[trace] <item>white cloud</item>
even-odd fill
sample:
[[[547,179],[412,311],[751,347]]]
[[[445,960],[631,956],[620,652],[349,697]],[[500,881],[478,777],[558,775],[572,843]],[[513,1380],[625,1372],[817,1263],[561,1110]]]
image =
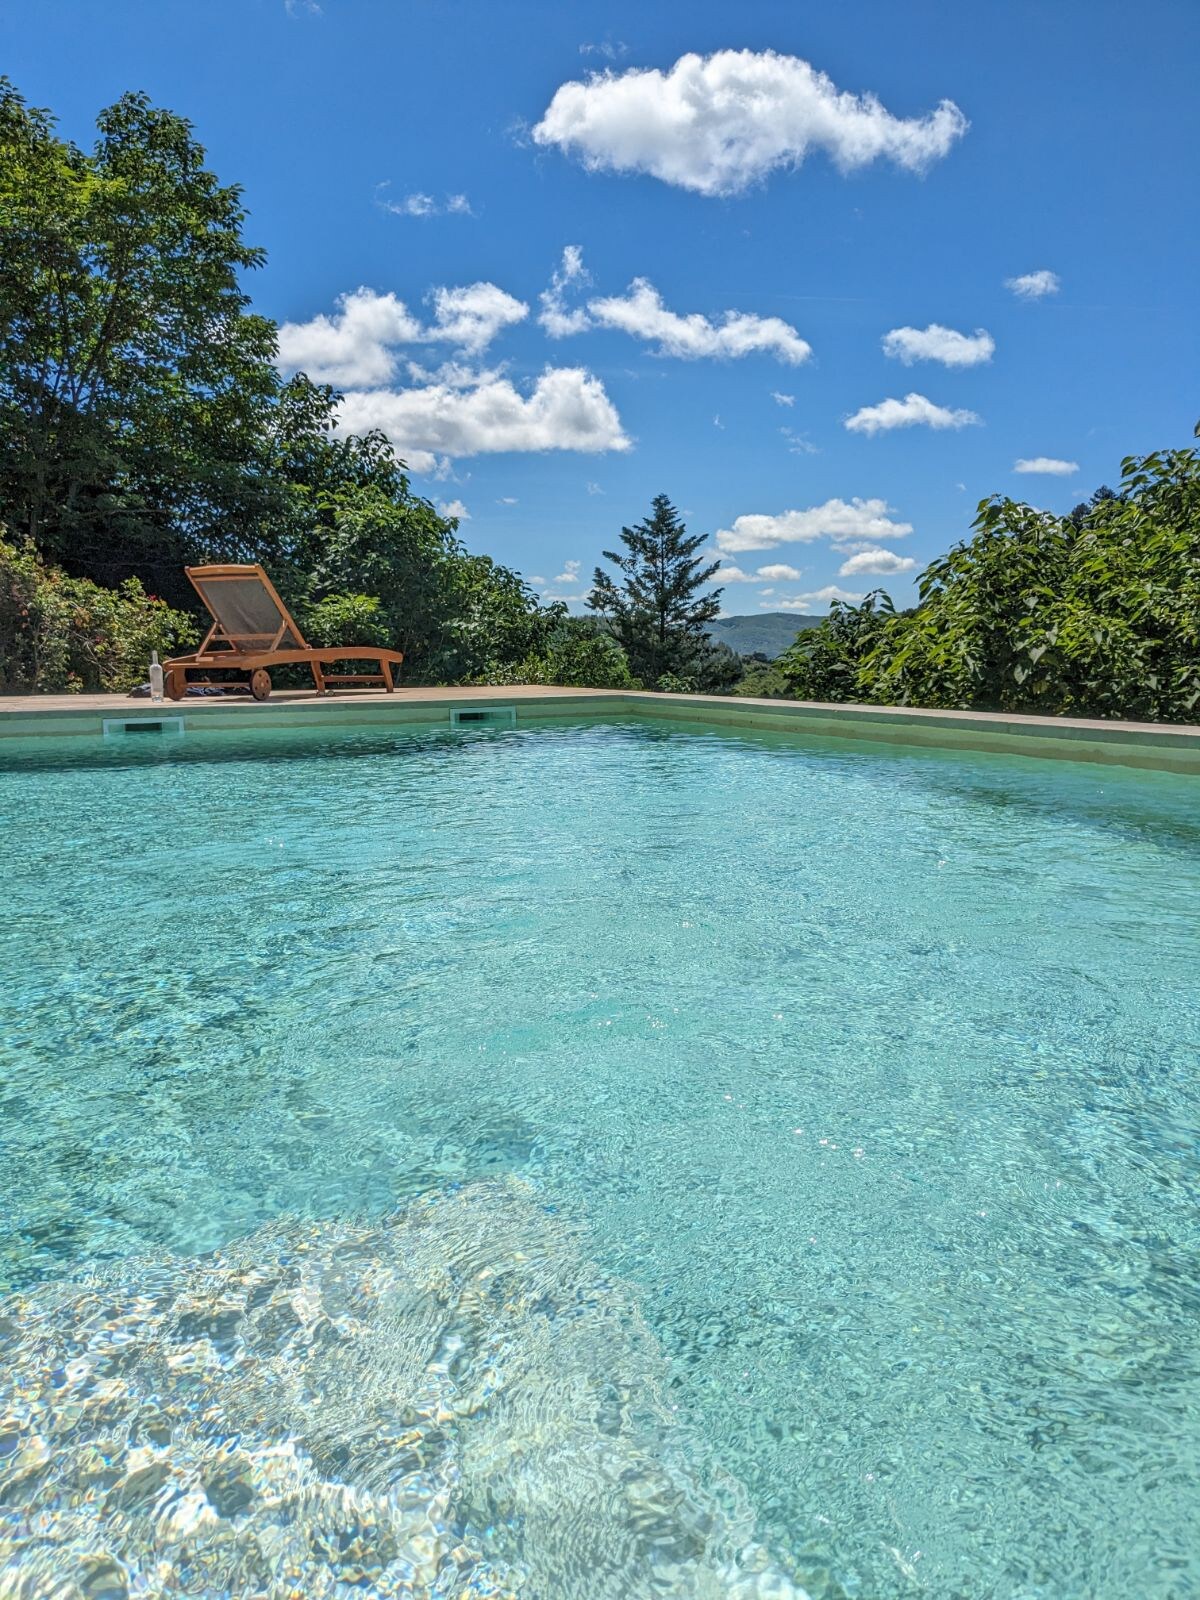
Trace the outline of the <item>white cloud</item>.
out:
[[[760,567],[754,572],[746,572],[734,564],[723,564],[713,576],[710,581],[715,585],[740,582],[753,583],[797,581],[802,577],[802,570],[786,564],[778,563]]]
[[[436,326],[425,335],[429,340],[441,340],[472,353],[477,353],[488,346],[502,330],[523,320],[528,314],[528,306],[490,282],[478,282],[472,285],[456,288],[437,288],[432,295]]]
[[[757,352],[768,352],[793,366],[808,359],[812,350],[791,325],[776,317],[765,317],[733,310],[722,313],[716,322],[699,313],[684,315],[668,310],[658,290],[645,278],[635,278],[624,295],[592,298],[585,308],[567,306],[567,291],[590,281],[579,245],[567,245],[549,286],[540,296],[539,322],[551,337],[560,338],[580,333],[594,326],[608,327],[656,344],[656,355],[683,359],[738,358]],[[794,397],[774,396],[782,404],[791,404]]]
[[[795,397],[794,395],[777,391],[773,391],[771,396],[776,403],[782,406],[792,407],[795,403]]]
[[[628,52],[629,46],[623,41],[612,41],[606,40],[599,43],[587,43],[579,45],[579,53],[583,55],[598,54],[611,61],[619,58]]]
[[[578,603],[585,600],[590,587],[583,578],[581,561],[574,559],[565,561],[563,571],[548,581],[544,580],[530,580],[541,585],[544,600],[559,600]]]
[[[996,347],[992,337],[985,329],[976,329],[973,335],[968,335],[935,323],[922,330],[906,326],[889,331],[881,340],[884,353],[910,366],[914,361],[936,361],[948,367],[968,367],[990,361]]]
[[[586,490],[589,496],[604,495],[605,491],[599,484],[593,481],[589,481],[586,486]]]
[[[519,503],[517,497],[500,497],[497,501],[497,503],[507,506],[514,506]]]
[[[1060,476],[1069,476],[1080,470],[1077,462],[1057,458],[1043,457],[1021,458],[1014,463],[1013,472],[1020,474],[1036,474]]]
[[[890,508],[884,499],[855,499],[851,501],[832,499],[819,506],[801,510],[789,510],[775,515],[746,513],[735,519],[732,528],[719,530],[715,540],[720,551],[734,554],[748,551],[774,548],[782,544],[814,541],[825,537],[837,545],[850,540],[896,539],[912,532],[912,524],[893,521],[887,514]]]
[[[903,556],[883,548],[869,547],[850,556],[839,569],[839,576],[880,575],[895,575],[913,570],[917,564],[915,558]]]
[[[454,518],[462,521],[471,519],[469,511],[460,498],[449,501],[439,503],[438,508],[440,515],[447,518]]]
[[[712,422],[714,427],[720,430],[724,430],[725,426],[719,413],[714,415]]]
[[[763,609],[777,609],[787,611],[811,612],[822,607],[826,607],[835,600],[856,603],[865,598],[862,593],[846,591],[838,586],[831,584],[818,590],[776,602],[774,607],[763,607]]]
[[[571,286],[591,281],[583,263],[581,246],[568,244],[564,249],[560,265],[553,273],[550,288],[542,292],[540,299],[542,309],[537,319],[551,338],[560,338],[585,331],[590,324],[586,311],[581,308],[568,308],[565,299],[566,292]]]
[[[582,368],[546,368],[527,395],[519,391],[510,380],[494,373],[480,373],[474,384],[437,381],[404,389],[351,390],[346,393],[339,411],[339,425],[347,432],[361,433],[375,427],[383,430],[412,469],[423,473],[436,467],[438,456],[464,457],[487,453],[568,450],[592,453],[630,449],[618,414],[599,379]]]
[[[278,331],[278,362],[285,370],[305,370],[314,381],[365,386],[388,383],[394,373],[397,360],[396,347],[422,339],[422,326],[393,293],[381,294],[364,287],[340,296],[336,315],[321,314],[304,323],[283,322]]]
[[[389,384],[396,372],[401,347],[416,344],[446,343],[477,354],[505,328],[526,318],[528,307],[493,284],[484,282],[457,288],[438,288],[433,291],[434,322],[422,323],[394,293],[380,293],[363,286],[339,297],[334,315],[320,314],[305,323],[282,323],[278,335],[278,364],[287,371],[305,371],[315,381],[358,387],[374,387]]]
[[[873,435],[879,432],[919,425],[924,425],[936,430],[955,429],[980,422],[978,415],[970,410],[948,408],[937,405],[918,393],[910,393],[902,400],[888,398],[874,406],[864,407],[846,420],[844,425],[848,430]]]
[[[464,193],[447,194],[440,202],[427,193],[413,192],[394,200],[377,192],[377,203],[384,209],[394,214],[411,217],[422,218],[444,215],[474,215],[469,199]],[[380,184],[381,190],[388,185]]]
[[[289,17],[294,18],[303,15],[320,15],[322,9],[316,0],[284,0],[285,11]]]
[[[590,300],[588,310],[594,324],[623,331],[636,338],[657,343],[656,354],[690,360],[708,357],[739,358],[757,352],[769,353],[794,366],[808,360],[812,350],[791,325],[780,319],[733,311],[724,312],[717,323],[698,313],[682,315],[667,309],[658,291],[644,277],[633,280],[625,295]]]
[[[814,455],[820,453],[819,448],[810,442],[806,435],[795,431],[789,427],[785,426],[780,429],[781,435],[787,440],[789,453],[801,455]]]
[[[534,575],[530,575],[526,581],[532,586],[536,588],[544,588],[548,582],[544,576]]]
[[[536,143],[576,155],[588,169],[648,173],[668,183],[711,196],[739,193],[778,167],[798,167],[812,149],[823,149],[844,172],[883,158],[917,172],[946,155],[969,125],[959,108],[947,99],[923,118],[899,118],[888,112],[874,95],[845,93],[804,60],[771,51],[721,50],[707,57],[685,54],[666,72],[656,69],[609,70],[559,87],[532,135]]]
[[[1056,273],[1048,269],[1040,269],[1033,272],[1004,280],[1005,286],[1021,299],[1037,299],[1060,292],[1061,281]]]

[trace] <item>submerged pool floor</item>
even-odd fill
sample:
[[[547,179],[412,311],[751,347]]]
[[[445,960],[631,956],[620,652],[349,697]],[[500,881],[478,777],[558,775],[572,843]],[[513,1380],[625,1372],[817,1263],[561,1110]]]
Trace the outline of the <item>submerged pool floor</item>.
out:
[[[0,770],[6,908],[0,930],[0,1476],[8,1573],[75,1575],[156,1593],[349,1592],[633,1600],[642,1594],[1127,1600],[1200,1594],[1200,1366],[1196,1141],[1200,1118],[1200,793],[1193,779],[1094,766],[625,723],[493,732],[189,737],[161,750],[75,748]]]

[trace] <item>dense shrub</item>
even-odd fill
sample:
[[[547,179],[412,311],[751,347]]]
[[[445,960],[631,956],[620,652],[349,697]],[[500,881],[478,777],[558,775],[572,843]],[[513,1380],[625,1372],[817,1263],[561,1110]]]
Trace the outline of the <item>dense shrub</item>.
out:
[[[379,599],[373,595],[334,593],[302,610],[301,623],[305,636],[311,646],[331,647],[365,645],[390,646],[390,631]]]
[[[564,617],[540,649],[529,653],[516,664],[493,663],[474,681],[497,685],[532,684],[617,689],[639,689],[642,685],[631,673],[624,650],[605,630],[590,619]]]
[[[128,578],[116,591],[67,574],[41,560],[29,544],[16,545],[0,537],[0,693],[125,691],[145,678],[153,649],[164,659],[194,643],[199,635],[191,617],[146,594],[137,578]]]
[[[740,697],[788,698],[792,692],[788,681],[776,662],[746,657],[743,675],[733,689],[733,694]]]

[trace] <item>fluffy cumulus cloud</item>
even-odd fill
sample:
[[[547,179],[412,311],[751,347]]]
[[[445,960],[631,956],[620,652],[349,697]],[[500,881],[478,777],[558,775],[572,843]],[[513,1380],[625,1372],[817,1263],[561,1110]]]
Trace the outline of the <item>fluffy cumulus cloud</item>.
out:
[[[767,353],[786,363],[798,366],[811,356],[811,348],[791,325],[779,318],[729,310],[713,320],[699,313],[681,314],[667,308],[659,291],[645,278],[635,278],[624,295],[591,298],[584,307],[568,305],[568,291],[589,281],[579,246],[568,245],[548,287],[542,294],[539,321],[550,337],[561,338],[598,326],[619,331],[655,345],[657,355],[682,359],[739,358],[755,353]],[[789,398],[776,396],[782,404],[790,403]]]
[[[1015,461],[1013,471],[1019,474],[1031,474],[1061,476],[1069,476],[1079,471],[1079,463],[1068,460],[1041,456],[1033,458],[1020,458]]]
[[[455,288],[438,288],[432,294],[435,322],[427,332],[427,339],[445,342],[470,353],[477,353],[485,348],[506,328],[522,321],[528,314],[528,306],[490,282],[479,282],[472,285]]]
[[[883,548],[869,547],[852,554],[839,568],[839,576],[880,575],[896,575],[911,571],[917,566],[915,558],[901,556],[897,553]]]
[[[440,457],[468,457],[487,453],[571,450],[590,454],[631,448],[617,412],[599,379],[582,368],[547,368],[525,394],[508,378],[496,373],[460,374],[405,389],[347,390],[338,420],[346,431],[360,433],[376,427],[386,433],[413,471],[433,471]]]
[[[778,563],[761,566],[754,572],[746,571],[731,563],[721,565],[710,581],[715,585],[744,582],[752,583],[797,581],[802,577],[802,570],[783,563]]]
[[[658,291],[644,278],[634,279],[625,295],[590,300],[588,310],[595,324],[625,332],[634,337],[656,344],[658,354],[686,359],[710,357],[736,358],[755,353],[768,353],[787,364],[799,365],[811,356],[811,348],[790,324],[776,317],[765,317],[729,310],[715,323],[699,313],[682,315],[667,309]]]
[[[439,503],[438,510],[443,517],[452,518],[462,521],[470,519],[470,512],[462,500],[457,498],[452,500]]]
[[[777,391],[772,391],[771,396],[778,405],[789,407],[795,406],[795,396],[789,393]]]
[[[735,519],[731,528],[719,530],[716,535],[717,548],[723,553],[736,554],[748,551],[772,549],[784,544],[828,539],[837,545],[852,541],[874,541],[900,538],[912,532],[912,524],[893,520],[888,514],[891,509],[883,499],[854,499],[849,502],[834,498],[817,507],[771,514],[744,514]]]
[[[856,603],[864,598],[863,593],[848,591],[836,585],[831,584],[809,593],[797,595],[790,598],[768,603],[761,608],[808,613],[817,612],[827,608],[833,601]]]
[[[371,385],[388,383],[396,371],[399,346],[420,342],[424,334],[420,323],[393,293],[381,294],[364,287],[339,297],[337,312],[331,316],[323,313],[304,323],[284,322],[278,331],[278,362],[287,371],[305,370],[315,381],[343,385]]]
[[[1036,300],[1059,292],[1061,285],[1060,279],[1056,273],[1048,269],[1040,269],[1033,272],[1010,278],[1005,280],[1005,286],[1021,299]]]
[[[985,329],[976,329],[974,334],[968,335],[935,323],[923,329],[904,327],[889,331],[881,340],[884,354],[909,365],[917,361],[933,361],[949,367],[969,367],[990,361],[995,349],[993,337]]]
[[[966,409],[952,409],[935,404],[921,394],[909,393],[903,400],[888,398],[876,405],[864,407],[845,420],[844,426],[851,431],[871,435],[896,429],[917,426],[927,426],[934,430],[957,429],[981,422],[978,414]]]
[[[822,150],[845,172],[884,158],[907,170],[920,171],[946,155],[967,128],[966,118],[953,102],[945,99],[929,114],[909,119],[892,115],[873,94],[858,95],[839,90],[829,77],[802,59],[772,51],[722,50],[708,56],[685,54],[669,69],[610,70],[561,85],[532,133],[536,142],[578,157],[588,169],[651,174],[665,182],[707,195],[737,194],[780,167],[798,167],[812,150]]]
[[[387,384],[396,375],[403,346],[443,343],[476,355],[504,329],[526,318],[529,307],[493,284],[482,282],[467,286],[435,289],[432,294],[433,321],[423,322],[393,293],[385,294],[363,287],[339,297],[334,315],[320,314],[306,322],[284,322],[278,335],[278,362],[285,371],[303,370],[316,381],[343,386],[369,387]]]
[[[466,286],[436,288],[429,297],[433,316],[422,321],[397,296],[362,288],[340,297],[335,313],[280,327],[278,361],[283,371],[304,371],[316,381],[330,382],[345,390],[337,421],[348,432],[382,429],[414,471],[446,476],[451,457],[488,453],[568,450],[595,453],[631,447],[617,412],[601,381],[582,367],[548,368],[529,387],[519,388],[502,371],[488,370],[473,361],[504,329],[526,318],[529,307],[493,284],[482,282]],[[407,347],[438,344],[454,347],[458,357],[428,372],[405,354]]]

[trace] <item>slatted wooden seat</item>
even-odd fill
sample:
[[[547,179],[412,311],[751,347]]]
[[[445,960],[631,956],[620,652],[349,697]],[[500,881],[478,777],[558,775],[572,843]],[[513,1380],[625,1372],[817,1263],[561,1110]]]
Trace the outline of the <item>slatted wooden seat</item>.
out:
[[[189,677],[189,673],[233,669],[248,673],[250,690],[256,699],[265,700],[271,693],[270,667],[286,665],[308,665],[318,693],[327,693],[329,685],[381,686],[390,694],[394,688],[393,669],[403,662],[403,652],[372,646],[310,648],[261,564],[188,567],[186,573],[214,621],[197,653],[164,662],[165,691],[172,700],[182,699],[189,682],[212,681]],[[374,662],[377,671],[328,673],[325,666]]]

